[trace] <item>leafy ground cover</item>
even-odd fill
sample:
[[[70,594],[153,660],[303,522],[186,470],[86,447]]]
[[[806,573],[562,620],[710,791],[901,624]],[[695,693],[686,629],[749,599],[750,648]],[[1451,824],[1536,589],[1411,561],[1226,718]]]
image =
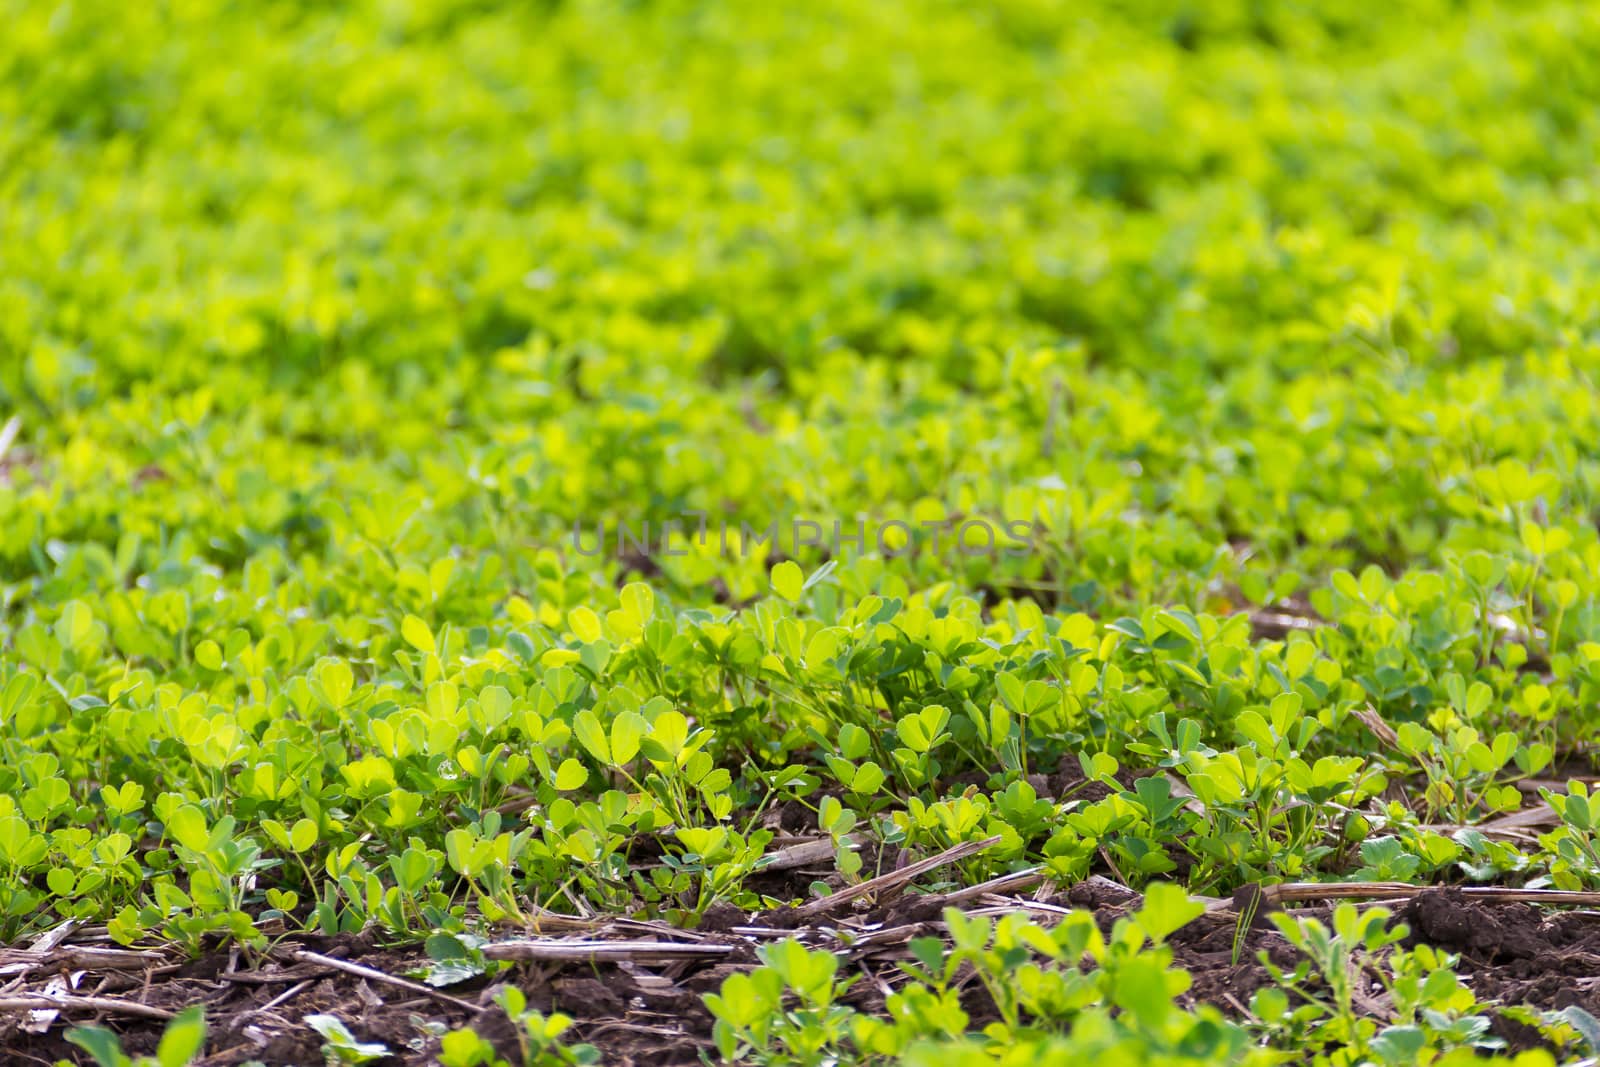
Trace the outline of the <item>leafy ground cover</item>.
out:
[[[1316,6],[1277,1],[731,4],[674,2],[0,3],[0,945],[0,1038],[7,1062],[128,1064],[1011,1063],[1550,1063],[1600,1053],[1600,813],[1591,797],[1600,706],[1600,196],[1600,10],[1588,3],[1415,0]]]

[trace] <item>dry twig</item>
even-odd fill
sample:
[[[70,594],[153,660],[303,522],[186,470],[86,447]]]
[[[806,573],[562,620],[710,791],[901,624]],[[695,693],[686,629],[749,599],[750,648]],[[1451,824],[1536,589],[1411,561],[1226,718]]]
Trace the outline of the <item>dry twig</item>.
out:
[[[481,1011],[481,1007],[419,983],[389,975],[381,971],[359,964],[327,956],[306,949],[297,949],[293,954],[295,959],[328,967],[371,980],[424,995],[475,1014]]]
[[[830,896],[809,902],[796,908],[794,914],[808,918],[833,912],[850,901],[866,895],[897,891],[921,875],[937,868],[968,858],[993,846],[1002,839],[998,834],[980,841],[962,843],[933,856],[849,887]]]
[[[1389,900],[1408,900],[1425,892],[1436,891],[1442,887],[1393,882],[1370,882],[1366,883],[1289,883],[1260,887],[1262,899],[1269,904],[1274,904],[1349,899]],[[1524,889],[1495,886],[1464,886],[1452,888],[1465,899],[1482,902],[1521,903],[1556,906],[1600,906],[1600,892],[1544,889]]]
[[[483,945],[482,950],[485,957],[493,960],[555,962],[632,962],[715,959],[728,955],[733,951],[733,945],[691,944],[663,941],[611,941],[571,939],[545,940],[514,940]]]
[[[0,997],[0,1012],[43,1010],[70,1011],[82,1011],[140,1017],[161,1020],[171,1020],[172,1012],[134,1002],[93,996],[29,994]]]

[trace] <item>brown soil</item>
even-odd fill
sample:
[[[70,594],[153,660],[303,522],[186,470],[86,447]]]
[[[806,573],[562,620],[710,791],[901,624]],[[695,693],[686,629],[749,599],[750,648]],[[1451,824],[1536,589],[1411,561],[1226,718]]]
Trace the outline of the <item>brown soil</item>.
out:
[[[302,1022],[306,1015],[323,1012],[341,1017],[359,1040],[386,1043],[395,1065],[435,1063],[440,1027],[472,1026],[508,1054],[516,1047],[509,1021],[491,1002],[500,983],[516,984],[537,1010],[565,1012],[577,1021],[568,1038],[597,1045],[607,1064],[691,1065],[710,1047],[711,1016],[700,999],[731,975],[757,965],[756,945],[789,930],[813,944],[828,944],[839,919],[802,922],[792,907],[750,915],[720,904],[708,911],[696,937],[734,950],[714,962],[587,964],[518,964],[490,981],[478,978],[440,991],[466,1005],[302,962],[284,964],[282,953],[254,965],[226,950],[152,974],[87,975],[75,992],[122,999],[172,1011],[192,1003],[206,1004],[209,1026],[206,1067],[261,1061],[269,1066],[320,1063],[321,1038]],[[1528,905],[1471,903],[1453,889],[1427,890],[1396,910],[1410,928],[1409,943],[1429,943],[1459,956],[1459,972],[1481,1000],[1553,1010],[1575,1004],[1600,1015],[1600,993],[1578,980],[1600,974],[1600,922],[1590,913],[1541,911]],[[1175,963],[1194,977],[1185,1003],[1208,1003],[1237,1018],[1255,991],[1273,981],[1260,956],[1285,969],[1294,968],[1297,954],[1269,923],[1258,921],[1242,932],[1237,914],[1226,910],[1205,914],[1170,937]],[[859,1010],[883,1012],[884,994],[905,980],[897,967],[911,938],[942,933],[937,902],[910,892],[880,902],[847,920],[876,939],[854,952],[844,974],[863,974],[844,999]],[[91,1022],[92,1015],[70,1013],[43,1035],[23,1032],[16,1017],[0,1022],[0,1059],[7,1063],[89,1062],[62,1038],[66,1022]],[[297,944],[398,977],[413,975],[428,962],[419,950],[382,947],[363,937],[306,938]],[[1092,910],[1105,930],[1140,904],[1138,895],[1104,878],[1095,878],[1055,894],[1034,894],[1033,901]],[[158,1020],[109,1018],[131,1054],[153,1052],[162,1026]],[[962,986],[963,1005],[977,1027],[994,1018],[994,1006],[974,980]],[[1517,1047],[1538,1043],[1534,1030],[1501,1019],[1495,1029]],[[27,984],[38,989],[51,975],[34,974]],[[1303,910],[1326,919],[1326,906]]]
[[[1575,981],[1600,976],[1600,921],[1590,912],[1545,912],[1526,904],[1488,905],[1464,900],[1458,891],[1444,889],[1425,892],[1400,911],[1399,917],[1412,927],[1411,940],[1434,945],[1459,955],[1459,971],[1480,999],[1492,999],[1504,1005],[1524,1004],[1538,1008],[1557,1010],[1574,1005],[1600,1015],[1600,991],[1591,982]]]

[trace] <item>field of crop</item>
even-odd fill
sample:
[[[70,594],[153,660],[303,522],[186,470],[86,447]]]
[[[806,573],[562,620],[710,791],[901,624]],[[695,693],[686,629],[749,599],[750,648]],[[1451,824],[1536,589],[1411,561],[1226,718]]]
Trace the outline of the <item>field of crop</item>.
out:
[[[1594,1063],[1600,1033],[1600,388],[1600,7],[1582,0],[1078,0],[814,0],[796,5],[676,0],[360,0],[352,4],[0,0],[0,1063],[15,1064],[869,1065]]]

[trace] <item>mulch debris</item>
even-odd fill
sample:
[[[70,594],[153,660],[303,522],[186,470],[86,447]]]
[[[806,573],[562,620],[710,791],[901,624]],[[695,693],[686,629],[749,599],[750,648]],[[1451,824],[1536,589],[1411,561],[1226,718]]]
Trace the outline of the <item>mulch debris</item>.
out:
[[[931,871],[939,856],[873,879],[874,890],[827,907],[815,902],[748,915],[726,903],[712,907],[695,932],[630,920],[589,923],[564,918],[557,934],[520,931],[493,944],[496,957],[514,961],[493,979],[479,978],[436,990],[415,980],[430,962],[419,947],[386,947],[370,935],[285,938],[264,954],[226,948],[189,960],[172,949],[132,950],[111,945],[103,929],[63,927],[26,946],[0,950],[0,1053],[7,1063],[88,1062],[63,1036],[68,1025],[93,1021],[116,1029],[130,1054],[154,1052],[166,1016],[194,1003],[205,1005],[209,1029],[205,1067],[261,1062],[270,1066],[321,1063],[322,1038],[303,1021],[310,1014],[332,1014],[343,1020],[358,1040],[386,1044],[393,1064],[433,1064],[444,1031],[470,1025],[511,1058],[517,1038],[493,998],[503,983],[517,985],[535,1010],[566,1013],[577,1021],[568,1037],[598,1046],[607,1064],[692,1065],[709,1049],[712,1019],[701,998],[731,975],[758,966],[757,946],[788,935],[840,952],[850,960],[846,973],[865,973],[843,999],[860,1010],[882,1012],[886,993],[907,980],[898,967],[912,938],[941,934],[944,906],[992,916],[1023,908],[1045,922],[1071,908],[1090,909],[1105,930],[1140,905],[1139,893],[1101,876],[1059,889],[1027,871],[976,887],[940,893],[911,893],[905,871]],[[1459,956],[1462,977],[1482,1000],[1554,1010],[1574,1004],[1600,1015],[1600,914],[1469,898],[1457,889],[1425,889],[1396,904],[1396,918],[1409,924],[1411,943],[1429,943]],[[1234,1018],[1245,1013],[1252,993],[1273,981],[1260,956],[1291,970],[1297,953],[1268,922],[1242,923],[1233,902],[1218,902],[1170,938],[1175,964],[1194,976],[1185,1004],[1210,1003]],[[975,1026],[996,1015],[980,983],[970,982],[961,995]],[[1518,1046],[1537,1041],[1532,1029],[1504,1020],[1496,1029]],[[1297,912],[1327,918],[1332,905],[1297,902]]]

